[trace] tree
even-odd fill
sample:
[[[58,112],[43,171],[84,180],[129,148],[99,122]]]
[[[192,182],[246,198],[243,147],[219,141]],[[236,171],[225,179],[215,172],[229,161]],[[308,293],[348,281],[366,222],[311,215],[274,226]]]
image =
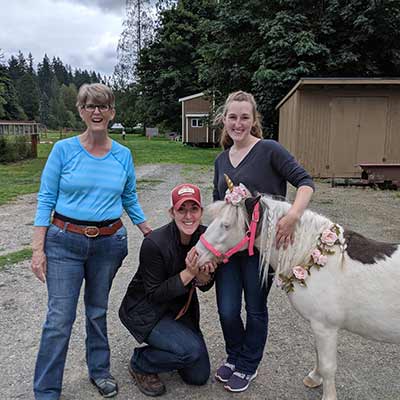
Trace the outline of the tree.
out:
[[[322,77],[329,76],[344,77],[359,76],[363,77],[398,76],[400,72],[400,3],[396,0],[305,0],[301,1],[285,0],[251,0],[244,2],[237,0],[226,0],[217,3],[217,19],[205,22],[203,26],[208,35],[199,50],[202,57],[200,65],[200,80],[203,85],[218,94],[217,103],[230,92],[240,89],[252,92],[255,96],[264,119],[267,135],[277,137],[277,113],[274,108],[299,78],[314,76]],[[219,40],[210,40],[211,34]]]
[[[0,65],[0,113],[2,113],[4,118],[7,119],[23,120],[28,119],[22,108],[19,104],[18,99],[18,95],[13,83],[4,67]]]
[[[201,58],[197,50],[201,42],[203,33],[201,26],[204,19],[212,18],[214,11],[214,1],[208,0],[196,1],[181,1],[174,7],[161,13],[161,25],[156,34],[153,42],[142,50],[138,70],[139,84],[141,95],[137,105],[138,109],[142,111],[145,122],[149,124],[162,124],[170,129],[180,130],[180,105],[177,99],[203,90],[198,80],[198,68]]]
[[[17,82],[17,89],[19,101],[20,104],[27,116],[31,120],[38,120],[39,118],[40,94],[38,86],[35,78],[29,73],[25,73]]]
[[[139,61],[142,47],[147,45],[151,42],[153,35],[155,23],[154,21],[155,17],[152,4],[150,0],[126,0],[126,12],[127,16],[123,24],[123,30],[120,37],[117,50],[118,54],[118,63],[114,70],[113,78],[115,86],[123,88],[136,80],[136,65]]]
[[[2,74],[2,70],[0,65],[0,117],[1,119],[5,118],[6,115],[5,106],[6,103],[5,94],[6,91],[4,79],[5,81],[5,75]]]
[[[6,113],[5,112],[4,105],[6,104],[5,95],[5,85],[4,80],[6,77],[6,69],[4,66],[4,55],[0,48],[0,118],[4,118]]]
[[[8,67],[8,74],[11,79],[15,82],[16,82],[23,77],[22,76],[28,71],[28,66],[24,56],[22,52],[20,51],[19,50],[18,57],[11,56],[8,62],[9,66]]]
[[[273,109],[299,78],[312,76],[325,77],[331,76],[340,77],[365,77],[398,76],[400,72],[400,5],[398,1],[389,0],[375,1],[356,0],[312,1],[294,2],[290,0],[272,0],[276,12],[260,23],[259,30],[262,36],[262,44],[258,52],[259,67],[253,76],[252,89],[260,104],[260,109],[266,120],[270,132],[277,133],[277,112]]]
[[[67,84],[71,83],[71,79],[66,68],[65,67],[59,57],[53,57],[52,63],[51,67],[54,74],[60,84],[69,85]]]
[[[116,115],[115,120],[122,123],[126,127],[134,127],[143,120],[139,111],[138,104],[138,100],[140,96],[139,92],[139,88],[137,84],[131,84],[126,88],[122,88],[114,90],[115,95],[116,99]]]
[[[50,61],[46,53],[42,62],[38,64],[38,73],[37,71],[38,78],[38,82],[40,90],[42,95],[45,94],[48,98],[52,97],[52,83],[54,78],[54,74],[51,68]]]
[[[77,89],[74,84],[67,85],[62,85],[60,89],[60,101],[64,106],[66,111],[65,122],[65,127],[72,128],[77,127],[81,124],[78,123],[79,119],[79,114],[76,107]]]

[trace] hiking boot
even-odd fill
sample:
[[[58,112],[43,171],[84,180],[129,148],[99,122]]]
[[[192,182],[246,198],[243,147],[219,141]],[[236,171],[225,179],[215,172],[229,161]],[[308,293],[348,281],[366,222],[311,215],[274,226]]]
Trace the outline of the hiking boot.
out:
[[[128,368],[131,375],[136,384],[141,392],[146,395],[154,397],[162,395],[166,392],[166,387],[162,382],[157,374],[146,374],[138,372],[133,370],[130,364],[129,364]]]
[[[257,375],[257,371],[253,374],[249,374],[241,373],[237,371],[235,371],[232,375],[230,379],[228,381],[224,386],[225,389],[231,392],[240,392],[245,391],[248,387],[250,383]]]
[[[227,362],[218,368],[218,369],[215,374],[215,378],[219,381],[225,383],[230,379],[235,370],[235,365],[234,365]]]
[[[110,376],[106,378],[100,378],[96,379],[90,378],[91,383],[96,387],[101,395],[105,398],[110,398],[116,396],[118,393],[118,386],[116,380],[111,376]]]

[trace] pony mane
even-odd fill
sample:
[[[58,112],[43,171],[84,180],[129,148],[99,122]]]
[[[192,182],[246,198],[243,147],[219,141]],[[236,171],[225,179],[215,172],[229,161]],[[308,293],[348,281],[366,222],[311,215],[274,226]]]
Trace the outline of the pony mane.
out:
[[[324,230],[330,227],[333,223],[329,219],[315,212],[306,209],[298,223],[297,223],[294,234],[295,238],[293,245],[289,245],[285,251],[282,246],[277,252],[278,260],[276,270],[276,276],[280,273],[287,275],[291,272],[291,268],[297,265],[301,265],[307,261],[316,245],[319,234]],[[264,282],[266,282],[271,256],[275,243],[276,225],[279,219],[287,213],[291,206],[290,202],[274,199],[268,195],[262,195],[260,202],[263,209],[263,217],[261,231],[258,241],[258,247],[260,250],[260,262],[261,268],[260,273]]]

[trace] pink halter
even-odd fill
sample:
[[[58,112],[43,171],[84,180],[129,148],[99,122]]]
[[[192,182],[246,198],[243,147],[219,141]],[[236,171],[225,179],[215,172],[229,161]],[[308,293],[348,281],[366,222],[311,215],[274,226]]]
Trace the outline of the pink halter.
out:
[[[250,256],[254,255],[254,245],[257,225],[259,221],[260,214],[259,211],[259,202],[257,202],[254,207],[252,214],[252,217],[249,228],[246,232],[245,236],[237,245],[230,249],[224,254],[220,252],[215,248],[205,239],[204,234],[200,235],[200,241],[211,253],[217,257],[223,257],[223,263],[227,263],[229,261],[229,257],[241,250],[241,249],[248,241],[248,253]]]

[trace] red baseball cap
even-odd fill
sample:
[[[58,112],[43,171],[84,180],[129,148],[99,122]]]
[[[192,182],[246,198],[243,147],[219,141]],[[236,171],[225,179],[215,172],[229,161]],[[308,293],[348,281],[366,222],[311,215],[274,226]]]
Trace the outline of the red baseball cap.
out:
[[[194,202],[200,207],[202,207],[201,202],[201,198],[200,189],[195,185],[186,183],[176,186],[171,192],[171,206],[175,208],[175,209],[179,209],[184,202],[189,200]]]

